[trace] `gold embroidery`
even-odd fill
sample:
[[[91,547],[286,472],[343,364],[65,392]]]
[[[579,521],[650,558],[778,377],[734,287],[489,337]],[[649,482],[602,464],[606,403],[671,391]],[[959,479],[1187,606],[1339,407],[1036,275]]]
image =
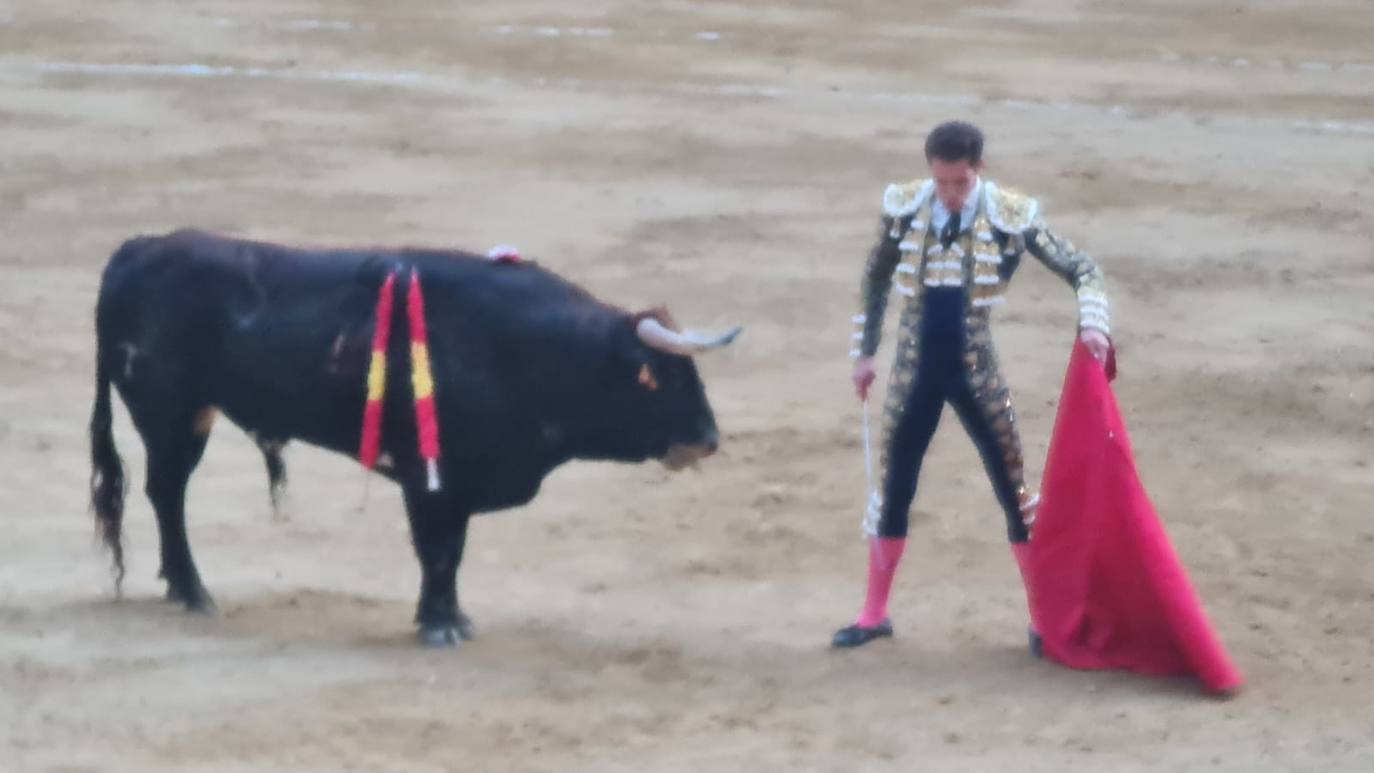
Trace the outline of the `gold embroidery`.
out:
[[[1000,229],[1008,233],[1019,233],[1029,228],[1037,208],[1036,200],[1013,189],[997,186],[990,198],[993,209],[992,218]]]
[[[905,183],[889,185],[884,194],[883,206],[888,215],[898,217],[908,215],[921,204],[920,199],[924,193],[928,193],[928,180],[921,179]]]
[[[975,285],[986,286],[992,286],[1001,282],[997,265],[984,262],[975,262],[974,275]]]

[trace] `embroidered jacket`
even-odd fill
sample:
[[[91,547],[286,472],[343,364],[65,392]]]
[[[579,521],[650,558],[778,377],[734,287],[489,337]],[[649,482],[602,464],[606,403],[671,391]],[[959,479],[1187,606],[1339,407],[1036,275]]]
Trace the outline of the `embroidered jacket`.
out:
[[[985,179],[974,192],[976,206],[972,220],[947,249],[942,246],[933,219],[936,205],[933,180],[918,180],[910,183],[890,185],[884,194],[882,232],[869,257],[861,285],[861,311],[855,318],[853,356],[873,356],[878,348],[889,292],[894,287],[908,302],[910,311],[917,310],[926,287],[965,287],[969,324],[986,325],[990,308],[1003,302],[1006,288],[1024,253],[1029,253],[1069,283],[1078,298],[1078,326],[1110,333],[1110,313],[1103,274],[1092,258],[1047,229],[1036,200]]]

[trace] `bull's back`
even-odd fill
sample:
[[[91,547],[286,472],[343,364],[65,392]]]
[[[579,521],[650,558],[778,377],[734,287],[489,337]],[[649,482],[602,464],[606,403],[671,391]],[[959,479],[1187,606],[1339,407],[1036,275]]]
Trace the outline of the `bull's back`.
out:
[[[325,251],[301,249],[231,238],[193,230],[183,230],[160,236],[139,236],[125,242],[109,259],[104,272],[97,308],[98,333],[128,332],[129,327],[153,328],[171,326],[199,328],[243,325],[272,307],[302,303],[321,296],[336,296],[357,281],[357,270],[369,254],[361,251]]]
[[[130,373],[133,356],[140,353],[145,359],[155,352],[165,354],[175,339],[188,337],[204,318],[206,309],[201,301],[207,278],[195,269],[193,256],[179,249],[171,236],[140,236],[126,241],[112,255],[103,272],[96,311],[96,325],[99,348],[104,358],[124,357],[125,363],[112,371]]]
[[[618,312],[596,301],[581,288],[534,264],[495,264],[480,257],[456,251],[401,249],[308,249],[235,239],[194,231],[181,231],[166,235],[131,239],[117,250],[106,267],[97,313],[101,352],[115,359],[110,371],[159,380],[169,390],[200,404],[215,405],[243,428],[274,439],[298,438],[346,453],[356,448],[378,288],[387,272],[418,269],[424,286],[434,372],[443,414],[464,427],[460,438],[480,447],[521,434],[528,410],[514,410],[510,396],[561,379],[594,357],[579,357],[585,326],[604,327]],[[387,417],[410,415],[402,405]],[[392,347],[404,346],[398,330]]]
[[[282,438],[299,437],[333,447],[339,443],[340,406],[361,392],[362,365],[330,361],[333,342],[344,332],[358,333],[369,311],[358,303],[350,311],[346,300],[359,295],[356,274],[366,255],[354,252],[322,253],[221,237],[194,231],[180,231],[165,235],[137,237],[126,242],[113,254],[104,271],[96,312],[99,355],[125,396],[144,394],[168,395],[194,406],[216,405],[247,429]]]

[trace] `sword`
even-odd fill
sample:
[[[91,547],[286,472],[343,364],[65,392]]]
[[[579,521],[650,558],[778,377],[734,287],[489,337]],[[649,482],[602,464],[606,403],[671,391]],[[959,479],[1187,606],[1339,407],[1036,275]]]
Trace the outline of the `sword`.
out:
[[[865,469],[868,494],[863,521],[863,529],[866,535],[871,538],[876,538],[881,514],[881,502],[875,485],[872,456],[871,423],[869,404],[869,400],[866,395],[862,402],[862,415]]]
[[[868,490],[871,495],[874,491],[871,440],[871,425],[869,405],[869,401],[866,396],[862,402],[863,422],[864,456],[865,468]]]

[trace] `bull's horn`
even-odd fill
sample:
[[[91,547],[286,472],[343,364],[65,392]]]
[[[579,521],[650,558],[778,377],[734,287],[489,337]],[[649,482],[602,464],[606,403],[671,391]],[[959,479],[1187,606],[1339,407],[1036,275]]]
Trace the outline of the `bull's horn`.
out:
[[[637,334],[641,341],[648,346],[665,352],[686,356],[691,356],[709,350],[725,347],[734,341],[742,331],[742,327],[737,327],[720,336],[712,337],[689,331],[682,333],[670,330],[653,318],[645,318],[637,324]]]

